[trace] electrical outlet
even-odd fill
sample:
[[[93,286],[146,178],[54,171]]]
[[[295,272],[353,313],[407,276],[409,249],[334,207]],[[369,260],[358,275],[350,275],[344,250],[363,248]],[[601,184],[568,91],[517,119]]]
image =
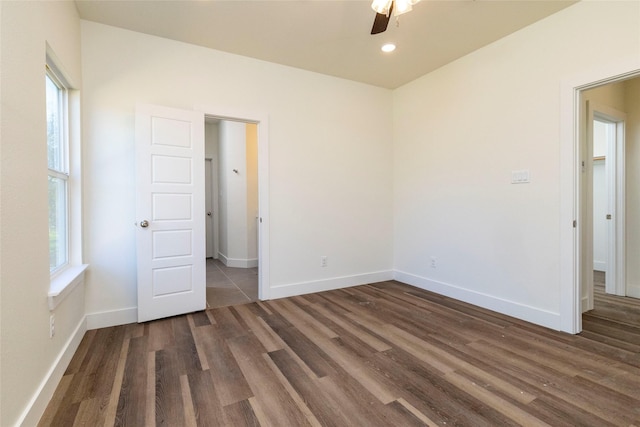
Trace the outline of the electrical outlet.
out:
[[[324,268],[328,266],[328,261],[327,256],[321,256],[320,259],[320,266]]]
[[[432,268],[436,268],[437,266],[437,258],[433,256],[430,259],[430,267]]]
[[[51,314],[50,317],[50,321],[49,325],[50,327],[49,332],[50,338],[53,338],[55,335],[55,318],[54,314]]]

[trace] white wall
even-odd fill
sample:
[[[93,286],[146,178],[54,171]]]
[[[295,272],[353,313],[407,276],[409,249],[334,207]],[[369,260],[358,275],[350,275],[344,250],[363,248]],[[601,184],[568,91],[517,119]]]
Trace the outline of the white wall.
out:
[[[211,206],[212,217],[206,221],[211,221],[211,230],[207,232],[207,239],[213,241],[207,243],[207,248],[211,244],[212,251],[211,256],[217,260],[219,249],[219,222],[220,218],[219,199],[219,176],[218,172],[219,146],[219,123],[209,122],[205,124],[205,159],[211,159],[212,174],[210,183],[211,189]]]
[[[2,297],[0,311],[0,372],[0,426],[11,426],[24,417],[32,399],[36,397],[41,385],[45,386],[44,399],[35,402],[35,408],[28,417],[25,425],[34,425],[48,398],[46,394],[53,391],[46,385],[55,387],[55,382],[44,384],[75,330],[84,326],[84,289],[78,286],[56,309],[56,336],[49,338],[49,311],[47,300],[50,279],[48,245],[47,164],[44,80],[47,42],[55,53],[66,73],[77,89],[81,89],[80,22],[73,2],[17,2],[1,1],[0,6],[0,60],[2,96],[0,110],[2,137],[2,155],[0,159],[0,179],[2,186],[0,197],[0,257],[1,261],[0,280]]]
[[[631,55],[637,58],[640,52],[640,2],[581,2],[399,88],[394,93],[394,265],[402,280],[553,328],[560,328],[561,287],[572,284],[560,282],[560,192],[561,184],[560,157],[560,106],[562,82],[612,61],[620,61]],[[510,184],[512,170],[529,169],[531,176],[530,184]],[[602,27],[607,22],[607,31],[589,31],[585,29]],[[430,267],[430,256],[437,257],[436,269]]]
[[[135,217],[134,164],[134,109],[137,102],[157,104],[186,109],[201,105],[259,112],[269,117],[270,215],[270,266],[271,295],[276,296],[391,277],[392,263],[392,124],[392,93],[388,90],[89,22],[82,21],[82,58],[84,85],[84,134],[85,138],[86,190],[85,213],[87,220],[86,257],[92,268],[87,280],[87,313],[124,311],[131,314],[136,305],[136,278],[134,228]],[[329,256],[329,267],[320,268],[321,255]]]
[[[246,125],[246,164],[245,168],[247,176],[247,185],[246,190],[247,196],[246,224],[247,234],[247,253],[246,258],[249,260],[255,260],[255,263],[251,262],[250,266],[257,266],[258,252],[258,227],[257,218],[259,213],[258,198],[258,125],[250,122]]]
[[[220,251],[221,259],[227,266],[240,268],[257,267],[258,263],[256,217],[258,213],[258,188],[257,173],[258,169],[257,154],[257,125],[231,121],[222,121],[219,125],[220,132],[219,137],[220,207],[220,216],[221,220],[220,235],[224,236],[221,240]]]
[[[221,212],[221,235],[225,237],[221,240],[220,253],[225,264],[232,266],[239,262],[248,260],[247,211],[247,178],[246,159],[247,155],[246,132],[246,124],[241,122],[222,121],[219,126],[220,131],[219,146],[220,198]]]

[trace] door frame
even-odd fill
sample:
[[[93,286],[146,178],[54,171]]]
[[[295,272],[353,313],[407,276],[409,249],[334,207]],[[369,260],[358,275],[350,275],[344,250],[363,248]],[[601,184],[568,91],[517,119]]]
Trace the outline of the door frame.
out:
[[[626,114],[610,107],[592,102],[587,102],[587,111],[588,128],[591,132],[587,131],[588,144],[591,144],[589,149],[592,154],[593,147],[593,121],[598,120],[616,125],[616,132],[614,145],[607,148],[607,170],[608,210],[612,217],[608,226],[608,261],[606,283],[606,293],[622,296],[626,295],[625,208],[626,197],[625,190],[625,128]],[[591,288],[591,300],[592,298],[592,286]]]
[[[210,221],[211,225],[211,232],[207,234],[207,245],[211,244],[212,258],[217,260],[219,257],[219,236],[218,213],[217,164],[217,158],[205,158],[205,179],[206,181],[208,172],[210,175],[210,188],[209,195],[211,203],[211,217],[206,221]],[[205,192],[207,192],[207,183],[205,182]]]
[[[640,76],[640,57],[607,62],[608,63],[595,69],[583,71],[578,75],[570,76],[560,84],[560,287],[560,309],[559,330],[574,334],[582,331],[582,291],[581,286],[583,273],[582,250],[582,230],[585,225],[581,219],[584,209],[582,205],[584,196],[581,192],[584,184],[581,180],[582,171],[580,146],[584,136],[584,121],[586,117],[581,103],[582,91]]]
[[[195,110],[203,113],[205,118],[212,118],[230,121],[238,121],[257,124],[258,131],[258,215],[259,219],[258,236],[258,295],[260,300],[270,300],[270,263],[269,206],[269,121],[266,113],[230,108],[222,106],[198,105]]]

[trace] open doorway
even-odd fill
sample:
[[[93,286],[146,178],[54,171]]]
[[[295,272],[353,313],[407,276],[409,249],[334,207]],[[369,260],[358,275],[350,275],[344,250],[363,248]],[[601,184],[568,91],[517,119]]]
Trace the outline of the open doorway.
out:
[[[259,223],[258,176],[258,127],[256,123],[207,117],[205,121],[205,177],[207,244],[206,280],[207,286],[207,307],[219,307],[246,303],[258,300],[259,288],[259,250],[258,245]]]
[[[636,329],[640,324],[640,300],[634,299],[640,297],[640,265],[635,261],[640,253],[640,175],[637,171],[640,167],[640,77],[610,83],[581,91],[581,105],[583,109],[582,137],[580,146],[581,188],[581,216],[582,226],[580,251],[581,255],[580,284],[582,303],[582,328],[590,333],[601,334],[605,330],[617,335],[617,330],[627,331],[630,325]]]

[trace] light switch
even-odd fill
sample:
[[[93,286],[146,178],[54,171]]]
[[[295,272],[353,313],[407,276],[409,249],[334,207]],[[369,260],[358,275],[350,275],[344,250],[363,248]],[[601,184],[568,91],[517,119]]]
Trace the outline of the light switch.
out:
[[[514,184],[529,183],[530,181],[530,175],[529,170],[514,170],[516,171],[512,171],[512,178],[511,183]]]

